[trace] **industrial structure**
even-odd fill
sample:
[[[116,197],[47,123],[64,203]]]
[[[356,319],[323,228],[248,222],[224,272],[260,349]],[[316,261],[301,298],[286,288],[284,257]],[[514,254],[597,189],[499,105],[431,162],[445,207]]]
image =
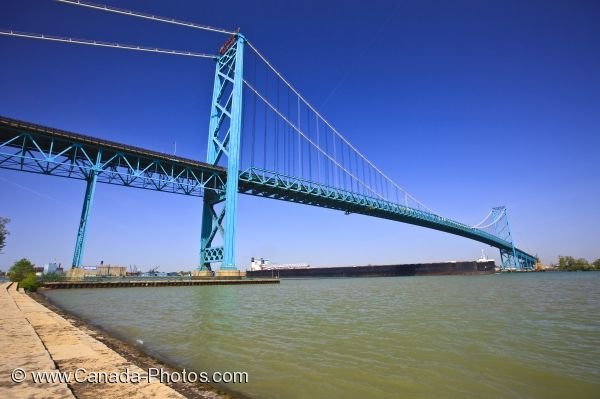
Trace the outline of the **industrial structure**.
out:
[[[469,238],[499,248],[501,257],[501,268],[509,270],[531,270],[537,258],[516,247],[512,236],[506,207],[495,207],[481,223],[470,226],[442,216],[419,202],[374,165],[323,117],[239,31],[233,31],[75,0],[57,0],[63,3],[228,35],[217,55],[179,51],[10,31],[0,31],[2,35],[210,59],[216,62],[209,126],[206,163],[0,116],[0,168],[86,180],[86,188],[72,265],[75,269],[81,266],[86,237],[86,229],[97,182],[203,197],[199,270],[208,271],[218,265],[221,273],[237,272],[235,252],[236,209],[238,193],[321,207],[413,224]]]

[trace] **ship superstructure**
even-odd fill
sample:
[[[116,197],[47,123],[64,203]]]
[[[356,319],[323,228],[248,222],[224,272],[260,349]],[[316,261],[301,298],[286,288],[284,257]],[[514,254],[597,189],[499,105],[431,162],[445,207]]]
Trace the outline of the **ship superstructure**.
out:
[[[271,264],[268,259],[252,257],[251,260],[250,271],[269,270],[276,270],[299,269],[307,269],[311,266],[307,263],[303,263]]]

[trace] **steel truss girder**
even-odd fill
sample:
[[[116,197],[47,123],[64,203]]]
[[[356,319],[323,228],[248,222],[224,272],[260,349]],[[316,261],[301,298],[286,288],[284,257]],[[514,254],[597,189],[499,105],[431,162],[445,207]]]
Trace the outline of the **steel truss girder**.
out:
[[[244,38],[241,34],[237,34],[232,44],[217,60],[215,74],[208,139],[207,156],[207,163],[215,166],[220,164],[226,158],[227,176],[224,195],[208,195],[204,196],[201,236],[201,244],[199,270],[212,270],[212,263],[220,263],[220,270],[237,270],[235,264],[235,236],[237,201],[241,134],[242,114],[242,101]],[[221,239],[216,240],[217,236]]]
[[[73,137],[67,138],[57,137],[51,134],[32,131],[26,127],[12,127],[5,124],[6,119],[2,118],[0,122],[0,168],[85,180],[89,180],[92,174],[96,175],[97,182],[193,196],[202,196],[205,190],[222,192],[226,181],[226,172],[200,163],[196,166],[192,166],[167,155],[155,156],[129,152],[125,145],[121,150],[104,146],[100,143],[93,145]]]
[[[298,203],[328,208],[346,212],[362,214],[426,227],[469,238],[498,248],[513,251],[513,243],[486,232],[447,218],[403,205],[373,197],[332,187],[300,178],[285,175],[275,172],[257,168],[249,168],[240,173],[240,193]],[[516,252],[533,259],[531,256],[515,248]]]
[[[528,270],[532,270],[535,266],[536,258],[528,254],[521,251],[515,247],[510,226],[507,209],[504,206],[492,208],[491,219],[495,221],[494,227],[496,236],[510,243],[510,248],[500,248],[501,265],[500,266],[502,270],[515,270],[519,271]]]
[[[534,270],[537,259],[515,248],[514,250],[500,249],[501,261],[501,269],[509,271],[513,270],[518,271]]]
[[[206,193],[223,193],[226,180],[226,171],[210,165],[94,138],[73,133],[56,130],[7,118],[0,117],[0,168],[83,180],[87,182],[86,189],[73,258],[73,267],[79,267],[82,261],[86,239],[87,226],[95,189],[97,182],[195,196],[202,196]]]

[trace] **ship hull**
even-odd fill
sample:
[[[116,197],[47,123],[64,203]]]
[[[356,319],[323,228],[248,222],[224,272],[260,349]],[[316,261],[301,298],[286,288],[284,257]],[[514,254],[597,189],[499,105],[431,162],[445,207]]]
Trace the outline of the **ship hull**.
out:
[[[404,276],[449,275],[480,275],[493,274],[495,271],[495,262],[491,261],[485,262],[466,261],[462,262],[443,262],[433,263],[363,266],[335,267],[292,269],[279,269],[247,271],[247,277],[309,278],[348,277],[381,277]]]

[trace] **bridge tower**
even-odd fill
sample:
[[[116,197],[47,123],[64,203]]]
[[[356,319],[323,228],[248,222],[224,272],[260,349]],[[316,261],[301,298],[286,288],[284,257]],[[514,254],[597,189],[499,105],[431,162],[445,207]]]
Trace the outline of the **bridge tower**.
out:
[[[214,165],[222,164],[227,167],[227,179],[223,191],[219,193],[207,190],[204,194],[201,235],[201,242],[199,270],[204,271],[212,270],[211,263],[220,263],[220,270],[237,271],[235,263],[235,236],[241,137],[242,119],[243,63],[245,37],[237,32],[221,47],[216,66],[210,119],[207,152],[207,163]],[[222,240],[216,240],[218,235]]]
[[[499,207],[494,207],[492,210],[491,218],[498,221],[495,225],[495,232],[497,236],[512,244],[510,249],[500,249],[501,264],[501,268],[506,270],[509,269],[517,269],[517,263],[516,261],[517,257],[509,222],[506,208],[504,205]]]
[[[504,270],[516,270],[520,271],[527,270],[533,270],[536,259],[526,256],[516,249],[512,235],[506,207],[504,206],[492,208],[491,220],[497,220],[495,227],[495,232],[497,236],[510,243],[511,248],[507,249],[500,248],[501,264],[501,268]]]

